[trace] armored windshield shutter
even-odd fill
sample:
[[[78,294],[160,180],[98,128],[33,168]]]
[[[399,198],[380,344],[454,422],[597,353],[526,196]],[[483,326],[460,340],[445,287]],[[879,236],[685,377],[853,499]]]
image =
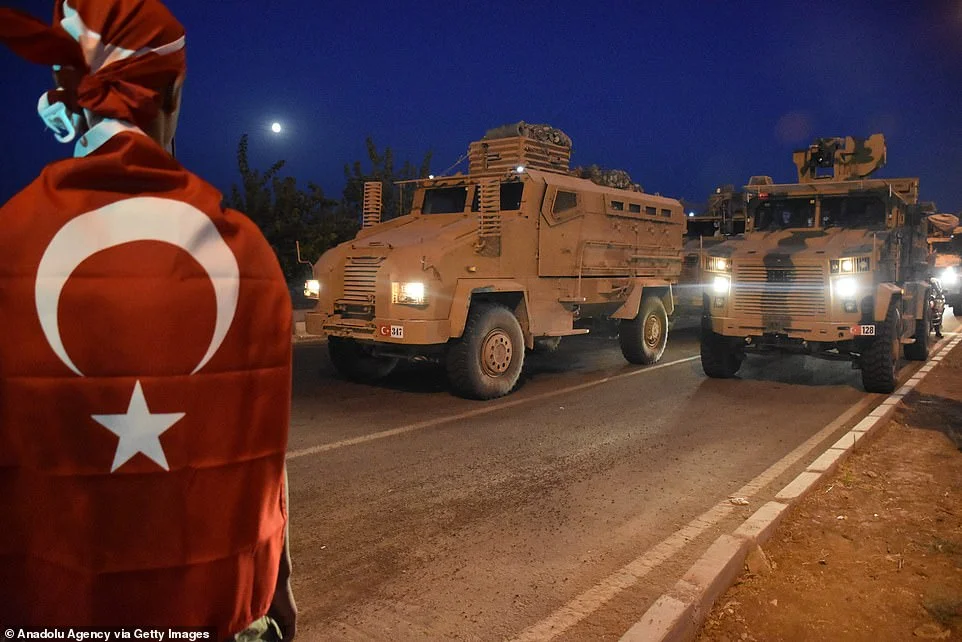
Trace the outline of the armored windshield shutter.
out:
[[[362,209],[363,213],[362,224],[364,228],[378,224],[381,220],[382,204],[382,183],[379,181],[364,182],[363,197],[363,205]]]
[[[500,204],[500,182],[496,180],[489,180],[480,184],[480,230],[479,234],[482,239],[500,237],[501,231]]]
[[[479,232],[479,249],[482,255],[491,256],[496,256],[500,254],[501,243],[500,180],[492,179],[480,183],[478,187],[480,195]]]

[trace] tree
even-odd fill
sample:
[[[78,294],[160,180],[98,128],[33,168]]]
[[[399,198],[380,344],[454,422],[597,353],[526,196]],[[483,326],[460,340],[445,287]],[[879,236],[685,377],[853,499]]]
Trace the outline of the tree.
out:
[[[394,182],[428,177],[432,155],[431,151],[427,152],[418,167],[406,160],[398,172],[394,166],[394,155],[391,147],[385,147],[383,154],[379,153],[371,137],[367,137],[366,142],[370,171],[365,171],[361,160],[345,166],[344,170],[346,183],[343,193],[342,208],[344,215],[360,222],[363,199],[363,186],[365,182],[381,180],[382,184],[382,220],[388,220],[410,212],[412,204],[414,191],[412,185],[398,186]]]
[[[240,138],[237,154],[241,185],[233,185],[226,205],[244,213],[256,223],[276,254],[286,279],[294,288],[299,287],[308,276],[309,268],[297,261],[296,243],[300,243],[303,259],[314,261],[326,250],[354,236],[359,226],[358,219],[346,216],[336,201],[326,198],[321,188],[313,183],[307,183],[307,190],[299,189],[294,178],[279,176],[285,161],[277,161],[264,173],[250,167],[248,156],[248,134]]]

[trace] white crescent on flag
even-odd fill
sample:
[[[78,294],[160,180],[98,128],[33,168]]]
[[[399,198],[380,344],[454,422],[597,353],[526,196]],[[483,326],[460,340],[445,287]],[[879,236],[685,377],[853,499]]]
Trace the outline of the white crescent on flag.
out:
[[[51,240],[39,264],[35,288],[35,299],[41,327],[49,344],[60,360],[76,374],[84,376],[67,354],[59,329],[58,312],[61,293],[71,275],[84,260],[103,250],[137,241],[156,241],[171,244],[185,251],[204,268],[213,286],[216,302],[216,320],[213,334],[207,352],[190,374],[198,372],[216,354],[232,323],[237,305],[239,290],[239,269],[234,255],[209,217],[197,208],[185,202],[155,197],[136,197],[116,202],[78,216],[63,226]]]
[[[136,241],[154,241],[166,243],[184,250],[202,266],[213,286],[216,302],[216,318],[214,330],[207,352],[190,374],[198,372],[217,352],[233,321],[237,306],[239,291],[239,269],[234,255],[209,217],[200,210],[185,202],[154,197],[136,197],[116,202],[76,217],[63,226],[52,239],[41,258],[35,284],[35,301],[41,327],[49,344],[59,359],[77,375],[84,376],[66,352],[59,329],[58,312],[62,290],[81,262],[101,251]],[[135,384],[126,414],[92,414],[93,419],[116,435],[118,443],[111,469],[111,473],[141,452],[165,470],[170,470],[159,436],[184,417],[184,413],[154,413],[149,410],[139,379]]]

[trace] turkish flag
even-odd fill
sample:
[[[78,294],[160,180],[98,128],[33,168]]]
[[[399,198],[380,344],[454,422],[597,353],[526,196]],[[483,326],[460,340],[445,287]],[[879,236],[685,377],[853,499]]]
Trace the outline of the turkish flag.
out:
[[[275,256],[257,228],[242,214],[221,208],[221,194],[183,168],[146,135],[126,132],[115,135],[89,156],[57,162],[0,210],[0,512],[0,621],[6,626],[214,626],[223,639],[265,614],[274,592],[286,521],[283,474],[290,409],[291,302]]]

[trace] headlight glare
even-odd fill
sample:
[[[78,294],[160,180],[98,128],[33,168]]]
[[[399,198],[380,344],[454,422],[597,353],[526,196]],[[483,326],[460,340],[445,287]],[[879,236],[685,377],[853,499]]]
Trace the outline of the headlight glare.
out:
[[[722,295],[727,295],[730,289],[730,285],[731,281],[729,277],[719,275],[714,277],[712,284],[712,290],[715,294]]]
[[[852,259],[843,259],[841,262],[841,272],[846,273],[852,273],[854,265]]]
[[[396,304],[413,305],[424,305],[426,301],[426,294],[424,282],[392,282],[392,302]]]
[[[835,285],[835,292],[838,297],[848,299],[853,298],[856,294],[858,288],[857,281],[851,277],[844,277],[836,280]]]
[[[304,296],[310,298],[314,298],[318,297],[320,289],[320,283],[317,279],[306,280],[304,287]]]
[[[943,284],[951,286],[956,284],[959,279],[958,274],[956,268],[952,267],[948,267],[943,270],[940,280]]]

